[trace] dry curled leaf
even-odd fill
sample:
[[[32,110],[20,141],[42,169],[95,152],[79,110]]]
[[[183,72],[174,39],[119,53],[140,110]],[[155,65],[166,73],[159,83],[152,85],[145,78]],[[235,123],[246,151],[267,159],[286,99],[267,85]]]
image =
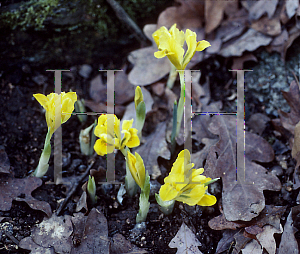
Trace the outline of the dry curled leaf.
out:
[[[206,176],[213,178],[222,177],[223,185],[222,202],[225,216],[227,220],[232,221],[240,220],[244,221],[248,221],[258,216],[265,206],[265,202],[263,190],[280,190],[281,186],[279,179],[266,171],[264,167],[254,162],[254,160],[258,162],[269,162],[273,160],[274,156],[273,150],[269,143],[262,138],[254,134],[246,132],[245,137],[245,169],[237,169],[244,170],[245,180],[241,179],[236,180],[236,118],[232,116],[217,115],[219,116],[214,116],[208,129],[214,134],[219,135],[219,142],[210,148],[205,167]]]
[[[0,180],[0,192],[6,195],[0,195],[0,210],[5,211],[9,211],[11,208],[13,200],[19,201],[23,201],[27,203],[31,209],[43,211],[49,218],[51,216],[52,212],[50,205],[47,202],[38,200],[32,197],[31,194],[33,191],[42,185],[42,181],[40,178],[32,177],[28,178],[20,179],[9,177],[2,177]]]
[[[175,23],[176,23],[179,29],[190,28],[188,29],[197,28],[202,28],[202,23],[204,19],[204,5],[203,1],[193,0],[181,0],[179,6],[175,6],[169,7],[159,15],[158,21],[157,23],[158,27],[165,26],[169,28]]]
[[[72,243],[71,235],[73,231],[73,228],[71,220],[71,216],[67,215],[61,217],[57,217],[54,213],[51,218],[45,220],[39,224],[35,225],[32,229],[31,236],[26,238],[22,239],[20,243],[20,247],[31,250],[34,254],[42,253],[71,253]],[[52,252],[51,249],[55,250]]]
[[[299,205],[297,206],[292,208],[287,218],[286,222],[284,226],[284,230],[282,235],[281,240],[279,247],[278,254],[287,254],[285,253],[294,254],[298,254],[299,252],[299,246],[296,239],[294,234],[299,230],[295,228],[293,224],[295,224],[293,217],[298,215],[300,210],[300,206]]]
[[[278,2],[278,0],[267,1],[263,0],[258,0],[260,1],[252,1],[255,3],[250,7],[249,11],[249,15],[250,19],[255,20],[259,19],[261,17],[266,13],[267,13],[269,20],[274,15]]]
[[[263,34],[251,28],[249,30],[236,40],[236,41],[221,49],[220,54],[225,57],[234,56],[242,56],[243,52],[245,51],[249,51],[251,52],[255,50],[261,46],[267,46],[272,41],[272,37]]]
[[[25,238],[20,241],[20,247],[31,250],[33,254],[44,253],[70,253],[74,254],[85,253],[110,253],[109,250],[110,241],[108,237],[108,228],[106,218],[101,212],[94,208],[93,208],[87,217],[82,214],[83,213],[75,214],[73,217],[68,215],[57,217],[54,213],[52,217],[33,227],[31,232],[31,236]]]
[[[205,3],[205,23],[206,21],[205,31],[207,34],[212,32],[213,30],[219,26],[223,18],[224,13],[225,9],[232,10],[237,10],[238,5],[238,1],[234,0],[235,1],[218,1],[206,0]]]
[[[290,113],[287,113],[281,110],[279,110],[280,119],[282,124],[284,128],[293,134],[294,134],[294,129],[297,123],[299,122],[300,118],[300,94],[298,85],[295,81],[291,81],[290,88],[288,92],[282,91],[283,96],[291,108]]]

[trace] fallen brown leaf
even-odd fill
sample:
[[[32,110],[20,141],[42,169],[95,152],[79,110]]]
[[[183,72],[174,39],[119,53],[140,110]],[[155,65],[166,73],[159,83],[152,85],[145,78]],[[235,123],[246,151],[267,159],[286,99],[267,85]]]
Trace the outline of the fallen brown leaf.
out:
[[[275,12],[277,4],[278,4],[278,0],[267,1],[263,0],[258,0],[260,1],[254,1],[254,4],[250,7],[249,11],[249,15],[250,19],[255,20],[259,19],[261,17],[266,13],[267,13],[269,19],[271,19]]]
[[[284,226],[284,230],[282,235],[281,240],[279,247],[278,254],[284,254],[288,253],[293,254],[298,254],[299,252],[299,246],[296,239],[294,234],[299,230],[294,227],[295,222],[293,217],[295,217],[299,214],[300,208],[299,204],[298,206],[292,208],[287,218],[286,222]]]
[[[263,190],[280,190],[281,186],[279,179],[271,174],[268,174],[265,168],[260,165],[255,163],[254,160],[260,162],[269,162],[273,160],[274,156],[273,150],[269,143],[262,138],[254,134],[246,132],[245,139],[245,183],[242,179],[236,180],[236,117],[220,115],[214,116],[208,129],[214,134],[219,135],[219,142],[215,145],[211,147],[206,161],[205,170],[207,176],[213,178],[222,177],[223,183],[223,187],[222,202],[225,216],[227,220],[232,221],[240,220],[245,221],[249,221],[258,215],[264,209],[265,205]]]
[[[270,254],[275,254],[276,252],[276,243],[274,238],[274,234],[281,234],[283,231],[281,224],[280,226],[280,230],[277,229],[269,225],[265,225],[262,232],[256,235],[258,241],[263,248]]]
[[[31,236],[25,238],[20,241],[20,247],[26,249],[31,250],[33,254],[44,253],[70,253],[74,254],[81,253],[110,253],[109,249],[110,241],[108,237],[108,228],[106,218],[101,212],[94,208],[93,208],[87,217],[82,214],[83,213],[75,214],[73,217],[68,215],[57,217],[54,213],[52,217],[33,227],[31,232]]]
[[[198,240],[195,235],[183,222],[179,230],[176,235],[171,241],[169,244],[170,249],[171,248],[177,248],[177,250],[176,254],[184,254],[182,253],[189,254],[202,254],[202,253],[198,248],[197,246],[201,246],[201,244]]]
[[[291,132],[293,135],[294,133],[294,129],[297,123],[299,122],[300,118],[300,94],[298,85],[295,81],[291,81],[290,88],[289,92],[282,91],[283,96],[286,100],[290,107],[291,108],[290,113],[287,113],[281,110],[279,110],[280,119],[282,124],[284,128]]]
[[[139,248],[134,245],[133,245],[122,235],[118,233],[116,234],[115,234],[111,240],[111,250],[110,254],[137,254],[148,253],[148,252]]]
[[[249,51],[251,52],[255,50],[261,46],[267,46],[272,40],[272,38],[257,31],[251,28],[249,30],[236,40],[236,41],[221,49],[220,54],[225,57],[236,56],[242,56],[243,52],[245,51]]]
[[[132,70],[129,74],[129,80],[133,85],[137,85],[142,86],[151,84],[161,79],[170,72],[170,67],[171,69],[170,63],[167,57],[162,58],[158,59],[154,57],[154,54],[157,50],[156,43],[155,46],[151,47],[144,48],[136,50],[129,54],[128,59],[134,66]]]
[[[210,33],[219,26],[223,18],[225,10],[226,8],[229,12],[231,9],[231,13],[236,11],[238,6],[238,1],[218,1],[206,0],[205,3],[205,23],[206,21],[205,31],[208,35]]]
[[[192,0],[181,0],[177,2],[181,3],[179,6],[175,6],[169,7],[159,15],[157,25],[157,27],[165,26],[169,28],[176,22],[178,28],[182,30],[182,29],[186,28],[193,29],[202,27],[202,23],[204,19],[204,4],[202,1]]]
[[[54,213],[51,218],[45,220],[39,224],[35,225],[32,229],[30,237],[23,238],[20,242],[20,247],[26,249],[31,250],[34,254],[43,253],[71,253],[72,244],[71,235],[73,231],[72,221],[71,220],[71,216],[67,215],[61,217],[57,217]],[[53,247],[54,251],[52,249]]]
[[[255,29],[255,30],[264,34],[272,36],[276,36],[280,34],[281,32],[281,26],[279,18],[276,18],[270,19],[266,17],[262,17],[262,18],[256,21],[255,21],[251,24],[251,28]]]
[[[32,197],[31,194],[33,191],[42,185],[42,180],[39,178],[33,177],[21,179],[14,178],[6,176],[0,178],[0,192],[6,195],[0,195],[0,210],[5,211],[9,211],[11,208],[13,200],[19,201],[23,201],[27,203],[31,209],[43,211],[49,218],[51,216],[52,212],[50,205],[47,202],[38,200]]]
[[[286,0],[285,3],[286,12],[289,19],[291,19],[295,14],[299,6],[299,1],[290,0]]]

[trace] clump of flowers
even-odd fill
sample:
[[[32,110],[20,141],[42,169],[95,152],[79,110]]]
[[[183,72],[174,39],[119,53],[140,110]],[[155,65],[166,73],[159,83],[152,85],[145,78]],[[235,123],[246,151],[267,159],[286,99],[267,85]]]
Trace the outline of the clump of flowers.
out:
[[[123,153],[125,146],[130,148],[139,146],[140,142],[139,138],[137,134],[137,129],[132,128],[133,120],[124,120],[122,126],[122,131],[120,131],[120,121],[115,115],[113,120],[114,124],[113,130],[108,128],[108,115],[102,114],[98,119],[98,123],[95,129],[94,133],[99,139],[95,142],[94,148],[98,155],[102,156],[106,154],[111,153],[116,149],[120,149]]]
[[[162,210],[162,211],[169,215],[172,211],[175,201],[179,201],[187,204],[191,206],[197,205],[204,206],[211,206],[215,204],[217,200],[216,200],[215,196],[209,194],[207,190],[208,186],[207,185],[219,179],[213,179],[203,176],[204,168],[194,169],[193,170],[194,164],[190,162],[190,152],[186,149],[179,153],[178,157],[174,163],[170,173],[164,180],[164,185],[161,186],[158,196],[156,193],[156,199]]]
[[[67,93],[63,92],[60,94],[55,93],[51,93],[46,96],[42,94],[34,94],[35,99],[41,104],[46,111],[45,116],[46,114],[46,119],[48,130],[45,141],[43,151],[40,158],[38,166],[34,172],[32,176],[40,177],[44,176],[49,168],[49,164],[48,164],[51,153],[51,146],[50,141],[53,134],[57,129],[71,117],[71,115],[74,110],[74,104],[77,100],[77,96],[75,92],[69,92]]]

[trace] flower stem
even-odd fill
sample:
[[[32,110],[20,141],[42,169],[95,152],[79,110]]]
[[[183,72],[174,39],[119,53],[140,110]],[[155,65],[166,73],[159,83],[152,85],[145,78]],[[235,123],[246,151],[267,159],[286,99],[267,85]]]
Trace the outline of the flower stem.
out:
[[[136,217],[136,223],[141,223],[146,221],[146,218],[149,210],[150,204],[149,200],[150,188],[150,177],[148,173],[148,171],[146,171],[146,173],[145,182],[143,187],[141,190],[141,192],[139,200],[139,211]]]
[[[167,82],[167,87],[170,89],[172,89],[176,79],[177,75],[176,67],[172,64],[171,65],[170,63],[171,67],[169,75]]]
[[[51,146],[50,142],[52,134],[51,136],[51,133],[50,128],[48,128],[48,130],[45,141],[43,150],[40,158],[39,163],[36,169],[33,173],[32,175],[39,178],[43,177],[46,173],[49,167],[49,165],[48,163],[50,158],[51,152]]]
[[[177,121],[177,102],[175,99],[174,103],[173,112],[173,122],[171,138],[171,154],[173,155],[175,151],[176,143],[175,139],[176,135]]]
[[[160,198],[159,194],[156,193],[155,196],[156,200],[159,205],[160,210],[166,215],[170,215],[172,212],[174,207],[175,201],[176,200],[164,201]]]

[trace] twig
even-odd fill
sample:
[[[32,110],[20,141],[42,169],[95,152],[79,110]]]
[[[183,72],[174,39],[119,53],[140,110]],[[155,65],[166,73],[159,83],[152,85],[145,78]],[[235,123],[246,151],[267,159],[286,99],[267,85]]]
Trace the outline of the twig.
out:
[[[112,7],[120,21],[125,23],[130,30],[134,32],[134,36],[135,36],[137,40],[139,40],[142,46],[144,46],[146,45],[147,39],[146,37],[141,30],[137,25],[124,10],[121,5],[114,0],[107,0],[108,4]]]
[[[77,188],[82,182],[89,174],[90,170],[94,164],[95,162],[95,158],[96,156],[94,155],[91,160],[91,162],[86,170],[83,175],[79,177],[78,181],[76,181],[76,182],[70,190],[67,195],[65,199],[60,203],[59,207],[56,212],[57,217],[60,214],[65,206],[68,202],[69,200],[75,192]]]

